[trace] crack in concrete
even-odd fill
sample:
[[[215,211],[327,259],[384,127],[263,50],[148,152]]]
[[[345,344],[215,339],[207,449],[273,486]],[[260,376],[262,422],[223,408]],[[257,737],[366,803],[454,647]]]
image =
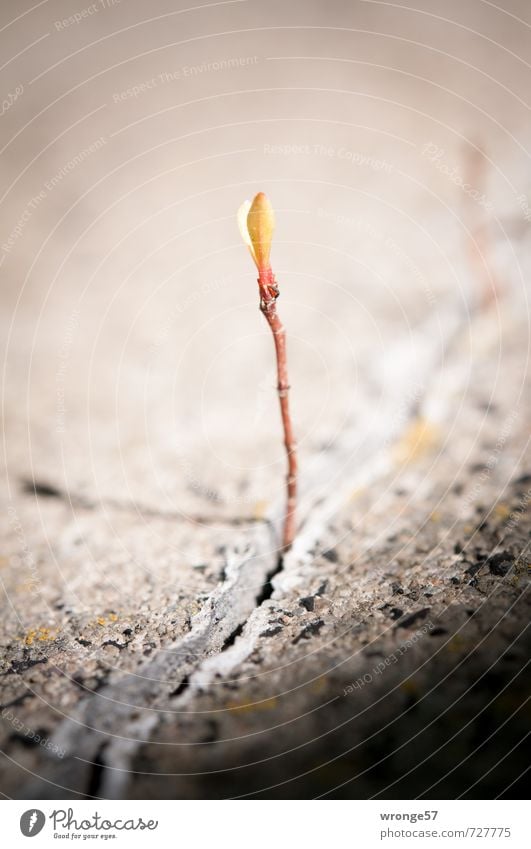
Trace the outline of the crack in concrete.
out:
[[[268,524],[268,518],[237,516],[232,517],[212,516],[205,514],[187,514],[176,511],[165,511],[136,502],[122,501],[118,499],[106,498],[98,500],[89,498],[78,493],[66,490],[46,480],[22,477],[20,483],[23,494],[35,496],[39,498],[52,498],[62,501],[71,506],[90,511],[108,508],[113,510],[166,520],[186,522],[207,525],[219,525],[231,527],[237,527]]]
[[[184,637],[165,647],[164,651],[142,664],[136,672],[116,677],[94,696],[89,696],[81,701],[73,716],[63,721],[52,738],[67,754],[64,765],[65,786],[75,786],[76,782],[68,776],[78,770],[80,761],[95,764],[98,756],[103,764],[100,777],[104,798],[116,798],[122,791],[125,766],[139,746],[146,741],[158,722],[160,714],[174,709],[156,707],[161,690],[172,687],[178,699],[189,690],[190,683],[181,690],[186,679],[191,683],[193,670],[209,655],[221,653],[231,645],[253,609],[271,575],[278,566],[277,555],[266,525],[251,527],[246,544],[225,552],[225,581],[214,590],[194,621],[191,631]],[[101,748],[102,734],[109,738],[104,752]],[[28,792],[38,793],[39,789],[30,785]],[[167,698],[171,703],[171,689]]]
[[[271,612],[270,599],[279,600],[296,585],[304,585],[306,568],[313,558],[313,551],[326,524],[344,502],[346,491],[357,485],[375,483],[390,467],[390,443],[385,461],[380,461],[381,447],[387,439],[391,444],[392,419],[380,413],[380,426],[375,428],[370,399],[366,399],[366,414],[363,420],[370,438],[371,450],[363,453],[369,458],[356,475],[348,474],[342,465],[343,485],[326,498],[321,498],[291,550],[282,557],[264,584],[264,592],[257,598],[255,607],[219,653],[202,661],[188,678],[185,690],[176,693],[172,703],[173,708],[185,709],[199,692],[205,691],[216,681],[225,678],[254,651],[267,625]],[[439,346],[433,344],[433,320],[428,319],[418,330],[407,358],[404,351],[399,359],[407,361],[401,373],[410,383],[412,374],[417,382],[422,378],[424,387],[437,359]],[[122,798],[132,757],[141,744],[129,748],[126,754],[122,745],[116,744],[109,747],[106,763],[110,768],[103,786],[105,798]],[[445,352],[450,347],[462,326],[464,314],[453,309],[450,317],[444,325],[447,329]],[[410,417],[417,412],[427,392],[425,390],[410,410],[400,431],[409,424]],[[393,385],[394,393],[389,402],[390,408],[404,390],[404,383],[397,380]],[[397,353],[396,346],[394,351],[381,361],[380,368],[384,373],[387,360],[396,363]],[[278,528],[280,516],[271,516],[269,521]],[[342,455],[335,462],[341,465],[344,459]],[[148,733],[154,731],[155,722]],[[342,442],[349,445],[348,439]]]
[[[329,521],[340,508],[354,487],[372,485],[390,469],[392,441],[399,437],[427,393],[425,388],[442,351],[446,354],[462,326],[467,313],[452,306],[442,320],[440,314],[435,323],[437,328],[445,327],[444,339],[437,337],[433,317],[427,320],[405,341],[395,346],[375,365],[374,374],[387,408],[383,412],[381,402],[375,419],[373,395],[367,392],[358,400],[358,421],[342,434],[341,447],[331,465],[329,456],[314,463],[301,487],[302,491],[315,492],[303,509],[307,517],[292,549],[282,558],[277,557],[272,538],[282,521],[282,508],[280,504],[263,521],[250,523],[248,530],[251,538],[243,552],[236,547],[226,553],[223,583],[213,591],[195,621],[189,634],[169,646],[133,673],[107,684],[95,697],[88,697],[80,704],[75,716],[64,721],[54,736],[54,742],[72,756],[72,760],[98,764],[98,790],[104,798],[124,798],[131,761],[138,749],[151,738],[162,714],[179,712],[190,704],[196,695],[227,675],[251,654],[267,624],[273,598],[276,602],[295,587],[305,585],[306,569],[313,559],[316,546]],[[421,395],[398,428],[392,414],[411,383],[423,386]],[[160,685],[176,678],[180,679],[167,695],[169,708],[156,708]],[[360,439],[365,439],[362,455],[368,459],[353,470],[351,466],[351,446],[360,444]],[[390,393],[386,384],[390,368],[393,373]],[[330,477],[337,480],[330,495]],[[109,738],[102,749],[101,734]],[[324,480],[328,494],[321,492]]]

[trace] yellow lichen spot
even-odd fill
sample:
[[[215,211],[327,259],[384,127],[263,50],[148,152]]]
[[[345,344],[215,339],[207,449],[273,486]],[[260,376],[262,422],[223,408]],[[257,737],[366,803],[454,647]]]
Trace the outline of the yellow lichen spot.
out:
[[[118,620],[118,616],[116,614],[112,613],[108,617],[111,622],[115,622]]]
[[[430,515],[430,520],[435,523],[439,523],[441,520],[441,513],[438,511],[433,511]]]
[[[103,626],[106,624],[106,620],[105,617],[98,617],[97,622],[98,625]]]
[[[277,707],[278,701],[276,697],[272,697],[259,703],[260,707],[259,708],[260,710],[264,710],[266,711],[275,709]]]
[[[505,504],[501,503],[497,504],[493,511],[495,516],[503,520],[504,520],[509,516],[511,512],[510,508]]]
[[[420,417],[413,421],[395,447],[393,452],[396,460],[401,463],[409,463],[429,453],[440,441],[440,433],[437,427],[422,417]]]
[[[35,590],[37,586],[36,582],[32,581],[33,580],[28,580],[22,584],[18,584],[15,588],[16,592],[22,593],[31,592]]]
[[[461,635],[457,634],[452,637],[452,639],[448,642],[447,647],[448,651],[455,653],[460,653],[466,648],[467,644]]]
[[[254,712],[259,712],[271,710],[277,707],[277,697],[271,697],[271,698],[258,702],[233,702],[228,704],[227,707],[229,711],[239,714],[244,714]]]
[[[321,676],[311,683],[310,687],[310,691],[315,694],[320,694],[325,691],[327,684],[327,680],[325,676]]]
[[[51,640],[55,638],[55,632],[50,631],[47,627],[40,627],[39,628],[31,629],[27,632],[26,636],[22,639],[26,646],[32,646],[36,640],[41,642],[45,642]]]
[[[268,502],[264,500],[259,501],[255,502],[253,510],[253,519],[260,520],[264,518],[268,506]]]

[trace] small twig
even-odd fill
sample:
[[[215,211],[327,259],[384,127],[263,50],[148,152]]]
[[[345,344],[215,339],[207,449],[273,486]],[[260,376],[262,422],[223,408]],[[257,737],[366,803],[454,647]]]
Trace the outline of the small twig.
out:
[[[267,272],[260,273],[258,280],[260,291],[260,308],[270,327],[273,334],[276,353],[277,367],[277,387],[288,463],[287,482],[287,500],[285,520],[283,534],[283,549],[288,549],[292,544],[295,534],[295,512],[297,496],[297,462],[296,447],[289,408],[289,386],[287,370],[286,341],[286,333],[276,310],[276,300],[279,292],[270,268]]]
[[[260,297],[260,308],[272,331],[275,345],[277,368],[277,386],[288,466],[286,481],[287,498],[281,549],[285,551],[291,547],[296,532],[297,467],[296,443],[294,438],[289,406],[289,385],[287,369],[286,334],[277,312],[276,303],[279,292],[269,261],[271,241],[274,228],[274,217],[272,209],[267,198],[263,193],[258,193],[251,204],[247,201],[240,209],[238,217],[243,238],[249,249],[258,270],[258,281]]]

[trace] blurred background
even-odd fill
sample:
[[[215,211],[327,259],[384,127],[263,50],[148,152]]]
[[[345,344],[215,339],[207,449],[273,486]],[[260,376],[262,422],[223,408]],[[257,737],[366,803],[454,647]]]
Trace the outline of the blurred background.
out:
[[[281,456],[269,336],[257,310],[254,271],[234,225],[237,206],[260,189],[268,192],[278,216],[273,261],[282,291],[282,315],[290,333],[290,362],[301,452],[333,440],[352,403],[353,393],[367,362],[382,353],[391,335],[403,334],[450,297],[465,307],[477,287],[462,248],[463,237],[490,216],[494,251],[503,256],[506,283],[523,300],[523,258],[514,254],[508,231],[528,225],[520,196],[531,197],[528,149],[529,27],[523,19],[526,4],[422,3],[417,9],[381,2],[269,3],[241,0],[182,8],[163,3],[99,2],[87,7],[50,1],[3,15],[2,203],[2,288],[9,418],[16,434],[13,459],[32,454],[32,463],[60,470],[69,486],[149,496],[181,510],[183,468],[198,486],[236,498],[244,486],[251,501],[274,497]],[[471,183],[470,158],[485,148],[482,173]],[[29,418],[32,449],[19,432]]]

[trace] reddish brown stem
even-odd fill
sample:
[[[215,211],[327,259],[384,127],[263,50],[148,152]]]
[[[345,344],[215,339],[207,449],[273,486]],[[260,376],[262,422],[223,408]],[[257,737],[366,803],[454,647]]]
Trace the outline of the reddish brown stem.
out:
[[[287,499],[282,541],[282,550],[289,550],[294,538],[296,529],[297,474],[297,462],[296,447],[289,408],[289,386],[287,368],[286,343],[286,334],[276,309],[276,301],[278,297],[278,290],[272,270],[268,268],[259,271],[260,308],[270,327],[273,334],[276,354],[277,368],[277,386],[284,436],[288,467],[286,481]]]

